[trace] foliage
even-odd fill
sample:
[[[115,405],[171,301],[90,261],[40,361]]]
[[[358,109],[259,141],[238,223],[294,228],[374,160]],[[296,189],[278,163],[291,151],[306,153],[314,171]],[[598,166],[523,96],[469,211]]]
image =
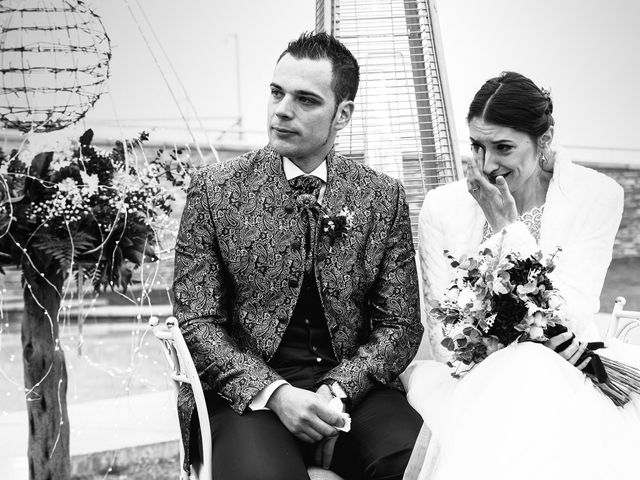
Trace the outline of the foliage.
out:
[[[158,229],[165,224],[172,207],[173,196],[161,181],[166,180],[175,185],[183,182],[186,171],[182,168],[172,173],[175,166],[168,162],[161,151],[154,160],[138,165],[134,153],[149,137],[144,131],[139,137],[124,143],[117,141],[111,151],[103,151],[92,146],[93,130],[87,130],[69,151],[61,152],[48,151],[36,154],[33,159],[23,158],[14,149],[8,158],[0,152],[0,263],[21,265],[28,261],[41,271],[57,271],[65,277],[75,269],[90,279],[96,291],[109,287],[126,289],[131,282],[133,270],[145,261],[155,261],[158,244]]]

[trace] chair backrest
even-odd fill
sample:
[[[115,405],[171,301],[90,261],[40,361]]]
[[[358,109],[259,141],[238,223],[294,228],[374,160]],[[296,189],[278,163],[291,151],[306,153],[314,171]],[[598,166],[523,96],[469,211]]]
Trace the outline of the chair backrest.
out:
[[[640,327],[640,311],[624,310],[626,299],[620,296],[615,299],[615,303],[613,308],[610,322],[606,337],[609,338],[617,338],[622,341],[628,341],[627,337],[630,331],[636,328]]]
[[[185,383],[191,386],[195,400],[201,436],[202,454],[202,464],[192,464],[192,475],[201,480],[212,478],[212,439],[208,412],[202,386],[196,369],[175,317],[168,317],[164,326],[160,325],[157,317],[151,317],[148,322],[156,338],[160,341],[169,371],[169,376],[174,382],[176,396],[181,383]],[[180,456],[181,470],[184,457],[184,447],[181,439],[180,444]]]
[[[157,317],[151,317],[148,322],[155,336],[160,342],[169,370],[169,376],[174,382],[176,394],[181,383],[186,383],[191,386],[195,400],[200,428],[203,460],[202,464],[192,464],[192,475],[197,480],[212,480],[212,438],[207,407],[202,386],[190,353],[179,328],[175,317],[168,317],[164,326],[160,325]],[[309,480],[343,480],[338,475],[330,471],[317,467],[308,467]],[[180,459],[181,469],[184,459],[184,446],[180,439]]]

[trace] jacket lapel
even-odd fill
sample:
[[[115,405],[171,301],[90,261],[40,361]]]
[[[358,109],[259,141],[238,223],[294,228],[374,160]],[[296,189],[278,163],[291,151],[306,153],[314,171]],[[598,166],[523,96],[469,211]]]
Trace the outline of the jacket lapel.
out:
[[[353,183],[349,184],[348,174],[350,170],[348,165],[344,159],[340,156],[335,154],[333,148],[327,156],[327,184],[316,228],[316,255],[321,264],[326,260],[326,264],[340,265],[340,261],[335,258],[336,254],[339,249],[339,242],[345,242],[345,238],[336,239],[335,244],[331,246],[329,240],[328,235],[322,231],[322,216],[325,215],[333,216],[339,214],[345,207],[353,211],[353,189],[358,187],[354,187]]]
[[[264,168],[265,177],[264,181],[269,183],[264,185],[272,185],[278,191],[282,192],[283,197],[291,190],[292,190],[286,179],[282,164],[282,157],[278,154],[269,146],[264,149],[265,153],[265,157],[261,163]]]
[[[264,149],[264,157],[259,160],[254,171],[256,176],[250,183],[249,187],[255,190],[262,200],[262,206],[251,214],[261,229],[270,229],[271,231],[267,236],[271,243],[258,245],[261,248],[276,252],[284,252],[290,250],[294,243],[304,237],[304,229],[298,209],[296,205],[293,190],[286,179],[282,164],[282,157],[267,145]],[[302,262],[302,251],[292,248],[293,262],[297,264]],[[271,217],[273,221],[265,222],[261,221],[266,217]],[[237,221],[244,221],[240,217]]]
[[[341,157],[336,155],[333,148],[327,156],[327,185],[323,200],[322,210],[326,212],[330,215],[338,213],[346,205],[348,192],[345,183],[345,172],[346,166],[344,161]]]

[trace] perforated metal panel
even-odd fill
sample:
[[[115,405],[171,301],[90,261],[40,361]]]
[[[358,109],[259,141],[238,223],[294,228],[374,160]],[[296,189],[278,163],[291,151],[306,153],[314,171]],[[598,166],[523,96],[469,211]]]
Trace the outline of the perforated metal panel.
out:
[[[402,181],[405,187],[411,211],[414,239],[417,239],[417,218],[425,194],[431,188],[460,178],[462,172],[453,127],[435,9],[431,2],[424,0],[316,0],[316,30],[328,32],[339,38],[353,53],[360,63],[360,86],[356,100],[356,110],[349,128],[339,135],[336,145],[338,151]]]

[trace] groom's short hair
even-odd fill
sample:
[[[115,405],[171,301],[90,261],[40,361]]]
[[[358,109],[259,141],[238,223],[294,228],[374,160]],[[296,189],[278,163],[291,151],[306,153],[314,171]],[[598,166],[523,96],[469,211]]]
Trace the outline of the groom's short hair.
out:
[[[328,59],[332,65],[332,88],[337,105],[344,100],[354,100],[358,89],[359,81],[359,66],[357,60],[344,44],[334,37],[324,32],[317,33],[303,32],[298,39],[289,42],[287,49],[279,56],[278,61],[288,54],[297,59],[307,58],[313,60]]]

